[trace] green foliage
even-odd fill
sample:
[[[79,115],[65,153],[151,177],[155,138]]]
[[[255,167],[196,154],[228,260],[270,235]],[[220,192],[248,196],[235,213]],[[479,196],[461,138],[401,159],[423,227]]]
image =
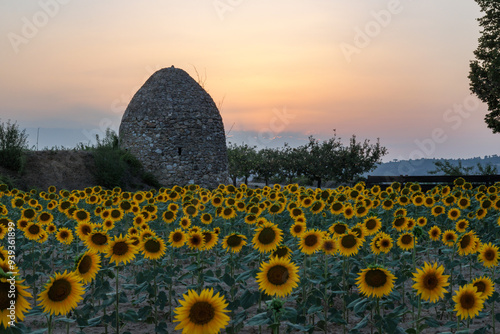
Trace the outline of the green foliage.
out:
[[[493,133],[500,133],[500,45],[498,37],[500,34],[500,5],[498,1],[484,0],[476,0],[485,16],[478,19],[479,24],[482,28],[478,46],[474,53],[476,59],[471,61],[469,77],[470,81],[470,88],[473,93],[477,95],[479,99],[488,105],[489,112],[485,117],[488,128],[492,129]]]
[[[6,175],[4,175],[0,174],[0,185],[3,184],[5,185],[10,189],[16,188],[16,180]]]
[[[156,178],[151,173],[143,172],[143,167],[139,160],[129,152],[119,148],[119,138],[114,131],[108,128],[105,137],[101,139],[97,134],[96,137],[97,145],[91,146],[80,144],[80,148],[93,151],[94,161],[95,165],[94,176],[97,183],[107,188],[120,187],[127,187],[130,183],[131,178],[136,177],[140,178],[143,182],[150,186],[157,188],[161,186]]]
[[[0,123],[0,165],[11,170],[18,171],[22,171],[25,161],[23,151],[28,148],[27,137],[24,129],[21,131],[16,123],[11,123],[9,119],[6,123],[4,122]]]
[[[470,175],[497,175],[498,171],[497,167],[489,163],[484,165],[477,163],[477,171],[474,171],[475,167],[473,166],[463,166],[462,161],[458,161],[457,165],[452,164],[449,160],[445,160],[443,161],[438,161],[434,162],[436,169],[428,172],[431,174],[441,174],[453,176]]]
[[[265,148],[257,152],[255,147],[250,147],[246,144],[239,146],[231,143],[228,148],[229,172],[235,186],[237,177],[245,177],[245,181],[253,173],[267,184],[273,179],[279,179],[292,184],[299,177],[306,177],[311,184],[314,180],[320,188],[323,180],[330,180],[340,183],[355,182],[361,174],[373,170],[387,152],[386,148],[381,146],[379,142],[373,145],[367,140],[359,142],[353,134],[348,145],[344,145],[336,134],[331,138],[322,142],[310,136],[307,144],[292,149],[287,143],[280,149]]]

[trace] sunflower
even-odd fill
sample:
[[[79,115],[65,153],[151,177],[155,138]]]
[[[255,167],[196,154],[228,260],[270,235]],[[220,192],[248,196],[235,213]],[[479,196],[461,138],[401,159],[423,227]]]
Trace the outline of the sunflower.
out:
[[[479,314],[482,310],[484,306],[484,300],[478,292],[476,287],[471,284],[469,284],[460,287],[458,291],[455,291],[455,294],[452,299],[455,303],[455,307],[454,310],[457,311],[457,318],[459,315],[462,319],[469,318],[473,318]]]
[[[417,219],[417,225],[420,225],[418,226],[423,227],[427,225],[427,218],[425,217],[420,217],[418,218]]]
[[[368,236],[376,234],[380,229],[382,226],[381,220],[377,217],[373,216],[369,217],[367,217],[363,222]]]
[[[143,229],[140,231],[138,237],[141,241],[141,242],[145,242],[145,240],[151,237],[155,237],[156,235],[156,233],[147,227]]]
[[[177,229],[169,233],[169,242],[171,245],[171,246],[176,248],[181,247],[184,245],[187,239],[187,237],[185,233],[180,229]]]
[[[295,207],[291,209],[290,208],[289,213],[290,217],[294,220],[298,217],[300,216],[304,216],[304,213],[302,209],[298,207]]]
[[[366,236],[368,235],[366,229],[362,223],[359,223],[350,229],[350,233],[351,232],[355,233],[358,238],[363,240],[364,243],[364,241]]]
[[[439,239],[441,235],[441,230],[438,226],[434,225],[428,232],[429,236],[430,239],[434,241],[440,240]]]
[[[339,237],[338,236],[338,241],[339,253],[344,256],[349,256],[356,255],[358,252],[363,242],[363,241],[356,236],[353,232],[349,232]]]
[[[460,233],[464,233],[468,227],[469,225],[469,221],[465,219],[460,219],[460,220],[456,222],[455,227],[456,231]]]
[[[212,215],[208,213],[203,213],[200,218],[200,220],[203,224],[208,225],[212,223],[213,219]]]
[[[219,293],[213,295],[213,289],[203,289],[199,295],[195,290],[188,290],[188,293],[183,295],[184,300],[179,300],[180,306],[173,310],[176,314],[174,322],[180,322],[175,328],[176,331],[182,329],[182,334],[201,333],[218,333],[228,325],[230,319],[225,313],[229,311],[226,310],[227,304],[223,296],[219,296]]]
[[[486,215],[487,214],[487,210],[482,208],[481,208],[476,211],[476,218],[479,220],[483,219]]]
[[[202,250],[204,246],[204,238],[202,233],[200,232],[190,232],[187,237],[187,245],[188,245],[190,249],[197,250]]]
[[[409,250],[414,248],[414,243],[416,243],[413,233],[405,232],[407,233],[402,233],[399,237],[397,241],[397,245],[402,249],[405,250]]]
[[[92,233],[94,227],[93,226],[91,223],[83,222],[78,224],[76,228],[76,233],[79,238],[83,241],[85,240],[90,233]]]
[[[462,236],[457,243],[459,255],[464,256],[468,255],[472,253],[476,245],[476,237],[473,232],[469,232],[462,235]]]
[[[45,312],[54,315],[65,315],[75,308],[76,308],[78,303],[83,299],[84,289],[83,285],[80,281],[79,277],[73,272],[69,272],[65,271],[63,274],[55,273],[55,275],[51,277],[49,282],[45,286],[44,290],[39,295],[38,299]]]
[[[293,289],[298,286],[299,277],[298,272],[298,267],[287,258],[272,257],[269,262],[263,262],[260,267],[260,271],[257,275],[257,281],[259,284],[259,290],[263,291],[270,296],[285,297],[291,293]]]
[[[344,207],[344,209],[343,214],[345,219],[350,219],[354,217],[355,216],[355,212],[353,208],[349,205],[348,205]]]
[[[392,249],[393,245],[393,241],[390,235],[387,234],[383,232],[379,232],[376,236],[377,240],[376,242],[376,246],[379,250],[379,251],[383,253],[387,253]],[[373,251],[373,246],[372,249]]]
[[[85,222],[89,222],[91,218],[89,212],[84,209],[79,209],[74,211],[73,212],[72,217],[79,223]]]
[[[431,214],[436,217],[444,213],[445,211],[444,207],[440,205],[435,205],[437,206],[433,206],[431,210]]]
[[[340,236],[346,234],[348,231],[348,225],[342,222],[337,222],[333,224],[328,228],[328,231],[336,236]]]
[[[300,236],[299,247],[302,253],[310,255],[314,253],[321,248],[322,240],[324,236],[323,232],[316,229],[311,229],[313,230],[306,231]]]
[[[453,221],[458,219],[460,217],[461,213],[459,209],[457,208],[453,208],[449,210],[447,215],[449,219]]]
[[[252,241],[254,248],[259,250],[260,253],[266,252],[270,252],[277,248],[277,247],[282,241],[282,236],[283,232],[274,224],[266,220],[265,220],[262,226],[257,228],[254,235]]]
[[[399,232],[403,231],[406,227],[408,222],[408,218],[405,216],[399,215],[394,219],[391,226]]]
[[[67,228],[59,228],[59,229],[56,235],[56,238],[59,242],[63,244],[70,245],[73,240],[73,235],[72,231]]]
[[[92,232],[88,234],[87,238],[85,238],[84,242],[87,247],[92,250],[99,252],[106,252],[108,247],[109,237],[107,233],[103,231],[92,231]]]
[[[205,230],[201,232],[203,236],[204,242],[203,250],[209,250],[213,248],[217,243],[218,241],[218,236],[215,232]]]
[[[79,256],[76,261],[75,274],[81,278],[84,283],[89,283],[93,281],[101,267],[101,261],[100,256],[95,252],[90,250]]]
[[[105,219],[102,223],[102,228],[107,231],[112,230],[115,226],[114,221],[110,219]]]
[[[412,287],[417,290],[417,294],[421,295],[421,299],[428,300],[433,303],[445,296],[443,295],[448,291],[444,288],[449,285],[448,281],[449,275],[443,275],[444,269],[442,265],[438,267],[436,262],[432,265],[426,262],[425,263],[423,269],[417,268],[417,273],[413,273],[414,278],[413,279],[416,283]]]
[[[30,298],[33,296],[27,291],[28,287],[23,285],[24,280],[17,280],[15,276],[9,276],[0,278],[0,325],[1,323],[6,330],[12,322],[11,315],[15,316],[14,322],[24,321],[24,315],[31,307],[26,298]],[[7,262],[2,260],[1,263],[8,266]],[[14,293],[12,293],[12,287],[14,287]],[[15,306],[13,310],[11,305]]]
[[[38,215],[37,220],[42,224],[46,224],[51,223],[54,219],[53,215],[51,213],[44,211],[43,211]]]
[[[229,251],[236,253],[240,252],[243,246],[247,244],[246,240],[247,238],[243,235],[236,233],[232,233],[228,235],[223,239],[222,244],[223,249],[226,249],[226,252]]]
[[[452,247],[453,247],[458,237],[456,233],[454,231],[450,230],[446,230],[442,235],[442,242],[446,245]]]
[[[477,291],[481,296],[483,299],[487,299],[493,295],[494,291],[494,286],[495,284],[491,278],[484,276],[474,279],[471,284],[475,287],[476,287]]]
[[[470,200],[466,197],[460,197],[457,201],[457,205],[458,205],[460,209],[464,209],[470,206]]]
[[[25,219],[29,221],[34,221],[37,216],[37,212],[32,208],[29,208],[22,210],[21,215],[21,219]]]
[[[335,255],[338,251],[338,244],[337,239],[333,238],[324,238],[323,240],[320,248],[323,253],[331,255]]]
[[[295,237],[299,237],[305,232],[306,228],[306,224],[304,223],[295,222],[290,228],[290,234]]]
[[[144,241],[140,243],[140,248],[145,258],[149,259],[154,260],[160,259],[166,252],[166,248],[165,243],[162,238],[154,236],[148,238]]]
[[[486,267],[493,267],[498,266],[498,264],[500,257],[499,248],[495,245],[494,245],[490,242],[491,243],[486,243],[482,245],[479,251],[478,260],[484,263],[482,264]]]
[[[362,270],[358,275],[356,282],[358,288],[362,294],[368,297],[372,296],[378,298],[382,298],[382,297],[390,294],[394,286],[394,281],[396,277],[389,271],[382,267],[374,266]]]
[[[135,258],[135,256],[138,250],[136,246],[134,246],[129,238],[124,237],[120,234],[119,236],[115,236],[113,240],[109,242],[109,246],[106,253],[106,257],[110,257],[110,263],[115,262],[116,266],[122,263],[126,264],[130,261]]]
[[[191,221],[189,217],[185,216],[181,217],[179,224],[183,229],[188,229],[191,225]]]
[[[28,220],[24,219],[19,219],[17,222],[17,228],[22,231],[24,231],[27,226],[28,226],[29,222]]]
[[[292,255],[292,251],[288,246],[284,245],[280,245],[271,253],[271,257],[275,257],[282,258],[290,259]]]
[[[24,233],[27,239],[28,238],[30,240],[37,240],[40,236],[40,235],[43,231],[42,227],[40,225],[36,223],[30,222],[26,227],[24,230]]]
[[[236,217],[237,215],[237,214],[236,210],[232,207],[224,207],[226,208],[222,208],[220,215],[223,219],[228,220]]]
[[[335,215],[337,215],[343,212],[344,208],[344,206],[342,202],[336,201],[332,203],[330,207],[330,212]]]

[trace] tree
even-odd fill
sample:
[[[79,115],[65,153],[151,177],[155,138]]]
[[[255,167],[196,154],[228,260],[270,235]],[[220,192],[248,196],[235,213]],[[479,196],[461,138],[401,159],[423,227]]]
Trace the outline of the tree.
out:
[[[255,167],[256,157],[257,156],[256,147],[251,147],[246,144],[238,145],[233,143],[229,143],[227,150],[228,160],[228,169],[229,175],[233,182],[233,185],[236,186],[238,176],[239,177],[245,177],[245,184],[248,184],[248,179],[253,172]]]
[[[480,100],[488,105],[489,112],[485,117],[488,128],[492,129],[493,133],[500,133],[500,2],[489,0],[476,0],[485,16],[478,19],[480,25],[483,29],[478,40],[479,44],[477,48],[474,52],[476,59],[471,61],[469,77],[470,81],[470,89]]]
[[[277,175],[279,173],[280,167],[279,150],[270,148],[266,148],[258,151],[256,157],[256,161],[254,166],[255,172],[260,178],[264,179],[266,186],[269,185],[269,181],[272,177]]]
[[[350,138],[349,146],[343,147],[340,154],[342,165],[341,171],[338,175],[334,175],[334,179],[339,182],[353,182],[362,174],[371,171],[376,168],[376,165],[381,163],[381,158],[387,154],[387,149],[381,146],[378,138],[376,144],[370,146],[370,141],[366,139],[364,142],[357,141],[355,134]]]
[[[22,170],[24,163],[24,157],[23,152],[28,148],[27,137],[25,130],[20,131],[17,122],[11,123],[9,119],[6,123],[0,123],[0,165],[6,168],[16,171]]]
[[[455,176],[470,175],[471,171],[475,168],[472,166],[466,167],[462,165],[462,161],[458,161],[458,165],[453,165],[450,161],[444,160],[446,161],[436,161],[434,164],[436,168],[437,169],[427,172],[430,174],[435,174],[442,173],[445,175]]]

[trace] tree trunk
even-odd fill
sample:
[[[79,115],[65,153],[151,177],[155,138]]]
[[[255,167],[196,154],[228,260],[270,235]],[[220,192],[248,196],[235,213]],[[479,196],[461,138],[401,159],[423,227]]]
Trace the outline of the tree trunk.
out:
[[[232,178],[234,188],[235,186],[236,188],[237,178],[238,177],[233,177],[235,178]]]
[[[245,185],[248,185],[248,178],[246,175],[244,181]]]
[[[321,178],[318,178],[317,181],[317,187],[320,188],[321,188]]]

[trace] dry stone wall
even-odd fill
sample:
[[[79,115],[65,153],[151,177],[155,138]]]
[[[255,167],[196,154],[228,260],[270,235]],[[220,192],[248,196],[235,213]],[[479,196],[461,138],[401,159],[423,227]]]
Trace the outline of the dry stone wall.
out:
[[[140,160],[146,170],[152,172],[164,186],[183,185],[195,183],[208,188],[213,188],[220,184],[228,182],[226,143],[224,129],[221,116],[212,98],[199,84],[184,71],[173,66],[158,71],[151,76],[133,97],[123,116],[119,131],[121,147],[128,150]]]

